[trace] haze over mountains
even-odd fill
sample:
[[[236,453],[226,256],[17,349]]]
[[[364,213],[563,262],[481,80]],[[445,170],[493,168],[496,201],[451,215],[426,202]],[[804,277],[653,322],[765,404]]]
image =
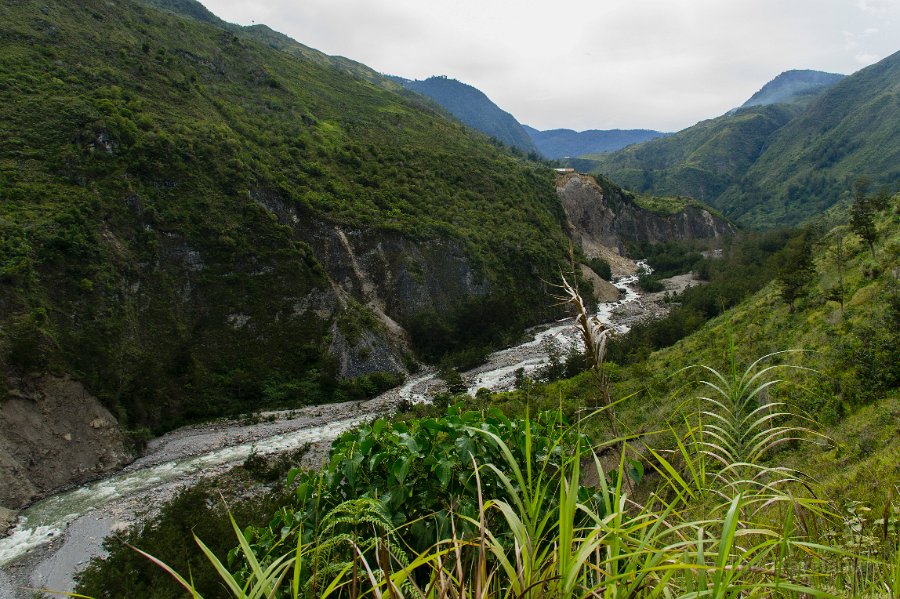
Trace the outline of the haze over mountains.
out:
[[[465,124],[524,152],[535,152],[548,159],[580,156],[589,153],[613,151],[634,143],[645,141],[666,135],[662,132],[647,130],[590,130],[581,132],[565,129],[541,131],[519,123],[514,116],[498,107],[481,91],[469,85],[444,76],[417,81],[394,77],[390,78],[408,89],[431,98]]]
[[[608,152],[617,150],[632,144],[663,137],[670,134],[657,131],[643,129],[623,130],[618,129],[608,130],[588,130],[579,132],[567,129],[557,129],[542,131],[526,126],[525,128],[543,156],[552,159],[575,157],[587,154]]]
[[[794,102],[809,99],[841,80],[845,75],[811,70],[790,70],[780,74],[765,85],[740,107],[747,108],[752,106]]]

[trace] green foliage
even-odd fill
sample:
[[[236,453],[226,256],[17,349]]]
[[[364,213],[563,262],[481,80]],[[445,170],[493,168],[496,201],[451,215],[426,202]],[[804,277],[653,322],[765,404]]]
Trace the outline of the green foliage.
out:
[[[431,311],[418,313],[411,321],[407,327],[413,339],[414,348],[420,357],[431,363],[446,362],[460,368],[470,368],[482,362],[490,348],[514,341],[519,337],[525,324],[525,310],[522,306],[522,298],[503,295],[492,295],[485,297],[473,297],[462,300],[443,314]]]
[[[704,209],[708,209],[707,206],[691,197],[677,196],[657,196],[641,194],[637,194],[634,199],[636,204],[642,208],[656,214],[667,215],[672,215],[677,214],[682,211],[687,207],[692,207]]]
[[[813,236],[811,231],[804,231],[799,235],[792,238],[776,257],[777,264],[776,279],[782,297],[793,313],[795,300],[805,294],[807,288],[815,276],[815,268],[813,263],[812,250]]]
[[[609,359],[620,364],[641,362],[653,351],[670,346],[698,330],[710,319],[721,314],[764,286],[778,275],[776,264],[785,261],[780,253],[792,239],[805,238],[806,233],[786,230],[777,230],[762,233],[744,232],[726,241],[720,256],[714,255],[704,259],[692,246],[685,244],[664,244],[637,247],[635,251],[645,252],[652,266],[662,268],[665,274],[678,272],[689,265],[704,284],[694,285],[670,298],[671,308],[669,315],[661,319],[638,323],[623,337],[615,339],[610,343]]]
[[[639,272],[638,279],[638,284],[642,291],[646,293],[660,292],[664,290],[664,286],[658,276],[642,270]]]
[[[262,481],[283,480],[292,464],[300,458],[302,451],[289,454],[273,461],[255,455],[244,468],[212,483],[204,483],[185,490],[166,503],[152,520],[136,525],[124,533],[108,537],[103,544],[109,556],[94,559],[76,577],[77,592],[100,599],[119,599],[123,597],[140,597],[150,599],[168,599],[181,596],[178,583],[132,548],[139,549],[163,559],[178,571],[189,572],[198,591],[205,597],[225,597],[218,575],[193,543],[192,535],[199,535],[213,552],[224,555],[235,545],[234,532],[229,521],[228,510],[242,522],[264,524],[271,513],[290,502],[290,496],[284,492],[260,492],[253,498],[247,499],[247,489]],[[228,505],[223,501],[224,492]]]
[[[597,275],[607,281],[612,281],[612,271],[609,262],[602,258],[596,257],[588,260],[586,263]]]
[[[314,534],[308,534],[307,522],[294,519],[297,513],[281,511],[259,540],[258,529],[233,528],[240,545],[230,554],[245,567],[228,569],[197,537],[197,542],[235,597],[357,597],[366,595],[444,599],[450,597],[563,597],[604,595],[609,597],[660,596],[872,596],[895,589],[896,534],[900,509],[890,501],[877,527],[870,522],[866,505],[849,504],[845,518],[835,518],[829,507],[796,483],[797,474],[759,464],[764,455],[786,439],[809,431],[777,421],[791,415],[778,405],[754,407],[763,392],[774,384],[758,360],[747,371],[724,374],[708,368],[709,380],[702,382],[715,392],[682,442],[675,430],[678,448],[671,460],[648,446],[643,457],[619,438],[606,443],[621,450],[609,473],[596,453],[585,453],[584,443],[575,440],[567,453],[546,452],[544,436],[533,436],[529,419],[518,421],[520,430],[513,436],[484,422],[461,428],[472,441],[484,440],[493,459],[474,463],[470,474],[473,514],[449,513],[449,526],[435,532],[438,542],[418,550],[409,530],[422,522],[415,514],[402,514],[402,524],[391,526],[401,516],[371,495],[341,500],[324,514]],[[655,485],[641,502],[630,497],[631,480],[644,485],[645,462],[658,473]],[[379,468],[377,461],[352,459],[342,477],[365,477]],[[550,447],[561,448],[582,435],[558,428]],[[196,597],[195,586],[167,564],[162,567]],[[345,436],[361,446],[373,431],[365,430]],[[413,452],[420,448],[412,435],[397,440]],[[582,484],[588,474],[596,477],[596,489],[588,489]],[[297,493],[314,501],[305,479]],[[320,480],[313,494],[329,488]]]
[[[645,260],[652,269],[655,276],[661,278],[666,278],[685,273],[691,272],[694,268],[703,258],[702,250],[706,249],[703,242],[689,241],[671,241],[673,242],[650,243],[626,243],[626,254],[634,258]]]
[[[854,200],[849,209],[848,223],[852,231],[867,243],[874,259],[874,243],[877,237],[877,231],[875,214],[879,207],[875,197],[867,197],[866,193],[870,185],[869,178],[861,177],[854,182]]]
[[[640,192],[665,195],[688,195],[711,205],[738,222],[757,227],[791,226],[813,219],[831,207],[849,204],[849,186],[860,173],[865,173],[876,183],[895,187],[900,176],[900,146],[894,125],[900,118],[900,106],[896,86],[900,64],[900,54],[896,53],[839,81],[804,106],[784,104],[743,108],[731,114],[703,121],[672,135],[605,154],[591,155],[596,172],[606,174],[625,186]]]
[[[456,339],[428,356],[486,347],[521,326],[552,314],[533,277],[551,277],[567,248],[552,171],[495,146],[412,94],[402,93],[356,63],[329,58],[268,30],[223,25],[194,2],[167,0],[148,4],[127,0],[114,6],[99,0],[78,3],[27,1],[3,7],[0,76],[0,138],[0,326],[3,336],[0,370],[54,367],[77,377],[131,428],[148,427],[157,433],[189,421],[276,405],[286,407],[359,397],[384,387],[380,382],[337,383],[338,365],[329,352],[331,325],[352,334],[372,325],[367,310],[335,311],[334,289],[323,265],[329,257],[316,236],[323,231],[359,231],[390,246],[453,247],[471,272],[472,284],[498,298],[517,297],[494,328],[469,331],[462,315],[479,310],[466,299],[472,290],[442,271],[428,288],[439,318],[449,322]],[[35,309],[46,309],[47,320],[37,325],[28,320]]]
[[[476,486],[472,474],[472,460],[479,464],[497,461],[500,457],[492,443],[473,431],[471,426],[490,432],[511,443],[515,455],[524,458],[524,434],[530,436],[534,453],[558,465],[564,446],[580,442],[578,437],[566,436],[562,446],[555,436],[568,427],[558,415],[544,414],[533,420],[510,419],[495,411],[484,413],[462,411],[453,406],[444,417],[419,419],[407,422],[379,420],[342,435],[333,444],[329,461],[321,473],[294,472],[289,480],[297,489],[295,506],[282,513],[266,528],[256,530],[257,544],[267,551],[284,539],[283,520],[288,519],[296,526],[303,522],[304,535],[313,535],[324,514],[344,500],[366,497],[377,499],[396,524],[413,523],[405,535],[406,542],[421,551],[429,546],[438,538],[435,531],[448,534],[450,513],[472,516],[477,514]],[[484,479],[482,486],[500,492],[499,482]]]

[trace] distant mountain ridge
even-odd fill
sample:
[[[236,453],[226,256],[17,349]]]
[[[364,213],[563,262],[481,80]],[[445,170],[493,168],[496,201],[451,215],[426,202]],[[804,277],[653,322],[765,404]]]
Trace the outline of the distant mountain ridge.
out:
[[[900,178],[900,51],[847,77],[799,70],[780,75],[748,100],[759,104],[743,107],[715,119],[706,120],[665,138],[653,140],[611,153],[586,156],[574,162],[578,168],[608,176],[620,184],[640,192],[695,197],[722,211],[725,215],[747,225],[765,227],[799,224],[849,199],[851,183],[858,176],[867,175],[876,186],[898,187]],[[818,88],[799,85],[800,81],[825,83]],[[787,98],[787,102],[766,103],[777,97]],[[838,82],[827,85],[827,80],[839,77]]]
[[[422,80],[411,80],[399,77],[390,78],[407,89],[429,97],[466,125],[497,139],[507,145],[525,152],[537,153],[537,149],[523,126],[509,113],[503,110],[492,101],[483,92],[472,86],[445,76],[435,76]]]
[[[641,129],[623,130],[619,129],[574,131],[569,129],[556,129],[541,131],[526,125],[524,127],[541,154],[550,159],[556,159],[568,157],[575,157],[587,154],[609,152],[618,150],[632,144],[639,143],[666,136],[671,134],[652,130]]]
[[[662,137],[669,134],[662,132],[642,129],[626,130],[589,130],[580,132],[567,129],[558,129],[543,131],[519,123],[514,116],[498,106],[483,92],[472,86],[445,76],[436,76],[423,80],[412,80],[389,75],[390,81],[431,99],[465,124],[524,152],[534,153],[550,159],[580,156],[584,154],[616,151],[629,145]]]
[[[810,98],[822,92],[845,77],[845,75],[812,70],[790,70],[782,73],[766,84],[741,106],[741,108],[779,103],[785,103]]]

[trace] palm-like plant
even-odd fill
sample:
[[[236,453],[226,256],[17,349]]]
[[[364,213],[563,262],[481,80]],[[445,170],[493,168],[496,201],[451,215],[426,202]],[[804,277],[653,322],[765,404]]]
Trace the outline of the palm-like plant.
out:
[[[764,462],[776,447],[789,442],[809,439],[823,436],[808,427],[799,425],[793,422],[809,420],[793,411],[785,402],[769,401],[768,390],[784,381],[771,375],[780,369],[811,370],[805,367],[787,364],[765,364],[773,359],[790,351],[773,352],[757,359],[742,372],[738,370],[732,349],[729,371],[724,374],[706,365],[696,366],[710,376],[701,380],[700,384],[710,392],[700,397],[699,430],[696,437],[704,455],[716,465],[714,479],[734,492],[753,486],[762,490],[790,482],[805,482],[802,473],[780,466],[769,465]]]

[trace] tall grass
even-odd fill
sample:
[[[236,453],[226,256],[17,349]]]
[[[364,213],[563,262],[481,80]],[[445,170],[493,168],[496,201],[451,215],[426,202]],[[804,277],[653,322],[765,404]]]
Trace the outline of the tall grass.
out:
[[[449,532],[424,551],[411,551],[403,539],[415,522],[392,526],[395,519],[376,498],[354,499],[340,504],[319,523],[311,542],[302,543],[303,534],[282,534],[298,541],[290,550],[277,544],[260,559],[234,523],[246,570],[236,577],[197,539],[231,596],[242,598],[358,597],[428,599],[646,598],[831,597],[898,597],[900,586],[896,508],[891,500],[881,523],[884,534],[873,542],[866,534],[875,523],[860,506],[849,517],[817,494],[813,478],[773,462],[774,451],[781,445],[818,436],[785,402],[769,400],[769,391],[782,381],[774,375],[796,367],[772,363],[786,352],[765,355],[740,371],[732,342],[730,367],[725,373],[704,365],[692,367],[702,374],[697,402],[684,408],[668,429],[672,439],[668,451],[631,443],[618,433],[614,407],[602,370],[609,330],[589,314],[576,287],[563,278],[559,300],[574,307],[589,363],[598,376],[599,408],[593,413],[609,417],[613,439],[583,452],[578,430],[559,433],[549,447],[534,440],[528,415],[518,427],[524,439],[503,438],[488,426],[468,425],[465,430],[495,448],[495,461],[478,464],[472,456],[478,514],[451,514]],[[639,503],[629,470],[637,463],[645,463],[656,476],[643,477]],[[607,473],[598,452],[614,447],[618,465]],[[195,597],[199,596],[189,582],[157,560],[165,568]],[[500,484],[481,485],[486,475]],[[495,489],[496,496],[485,496],[484,488]]]
[[[897,597],[900,590],[899,516],[892,501],[879,521],[884,535],[873,541],[871,531],[876,523],[860,505],[847,515],[817,494],[813,478],[772,461],[776,447],[818,436],[785,402],[771,401],[768,392],[782,381],[776,375],[796,367],[773,363],[787,352],[765,355],[740,371],[732,342],[730,365],[724,373],[703,364],[692,369],[703,373],[696,402],[679,411],[679,423],[669,423],[670,449],[658,450],[618,434],[614,409],[602,371],[609,330],[589,315],[576,287],[563,278],[559,300],[574,306],[589,363],[598,376],[599,408],[592,414],[609,417],[613,439],[583,451],[577,427],[537,444],[528,415],[515,427],[524,438],[504,438],[484,423],[464,426],[466,432],[494,447],[495,462],[478,463],[471,453],[478,514],[451,513],[449,531],[424,551],[412,551],[404,539],[415,522],[392,526],[396,519],[376,497],[346,500],[317,522],[315,534],[282,533],[281,539],[298,539],[292,548],[276,543],[260,557],[232,519],[244,568],[233,573],[197,538],[197,542],[232,596],[242,598],[358,597],[428,599],[646,598],[841,597]],[[637,501],[630,470],[636,462],[646,464],[655,475],[640,479],[642,501]],[[192,583],[155,558],[147,556],[171,573],[192,597],[200,597]],[[617,465],[606,473],[599,451],[616,448]],[[485,488],[494,489],[495,496],[485,496]]]
[[[642,456],[624,440],[614,441],[620,447],[618,467],[606,473],[597,454],[584,455],[576,445],[561,466],[534,457],[528,426],[524,426],[525,460],[517,460],[507,442],[488,430],[470,426],[469,431],[494,443],[502,459],[496,463],[476,464],[478,518],[455,515],[455,523],[468,523],[475,534],[459,535],[455,524],[449,538],[439,539],[432,548],[407,560],[402,545],[405,527],[391,528],[376,502],[341,506],[327,520],[353,523],[358,535],[332,535],[335,529],[325,526],[317,544],[298,545],[263,569],[235,523],[235,532],[251,572],[240,582],[198,541],[233,597],[356,597],[436,599],[457,598],[580,598],[897,597],[900,568],[896,538],[881,543],[879,551],[863,553],[833,534],[845,524],[828,503],[808,491],[815,486],[806,476],[763,463],[767,453],[782,442],[813,432],[781,421],[792,416],[783,406],[758,401],[761,393],[775,383],[765,359],[740,372],[733,367],[729,374],[701,367],[709,375],[700,385],[714,391],[701,400],[701,409],[684,417],[685,429],[674,434],[676,451],[647,450]],[[642,504],[630,497],[626,486],[628,455],[648,461],[658,474],[658,482]],[[334,565],[327,580],[315,584],[299,579],[303,561],[329,559],[332,549],[342,542],[352,548],[352,560]],[[500,480],[507,498],[483,497],[481,478],[486,472]],[[598,487],[589,489],[582,484],[587,469],[597,471]],[[169,570],[195,598],[190,581]]]

